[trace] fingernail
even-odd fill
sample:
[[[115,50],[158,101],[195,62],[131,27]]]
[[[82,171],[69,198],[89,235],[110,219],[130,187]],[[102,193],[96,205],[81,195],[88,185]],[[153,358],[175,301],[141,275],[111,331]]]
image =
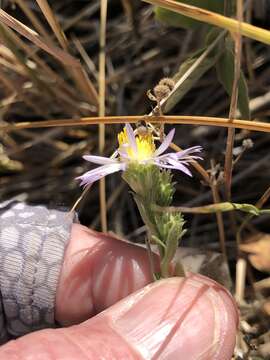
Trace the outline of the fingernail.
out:
[[[112,324],[116,331],[122,335],[129,344],[139,352],[144,359],[175,359],[182,358],[186,360],[193,359],[229,359],[233,351],[234,345],[237,320],[233,303],[227,293],[221,291],[222,287],[215,283],[202,281],[201,277],[196,277],[182,279],[174,278],[160,281],[147,287],[114,306],[111,313]],[[217,356],[222,350],[222,357]]]

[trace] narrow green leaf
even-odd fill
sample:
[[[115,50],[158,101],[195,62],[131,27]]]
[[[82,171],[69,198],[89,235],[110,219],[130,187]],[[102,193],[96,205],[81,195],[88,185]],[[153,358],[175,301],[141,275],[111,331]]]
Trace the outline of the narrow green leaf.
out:
[[[186,207],[155,207],[155,211],[164,212],[165,214],[170,213],[174,213],[174,212],[178,213],[180,212],[184,213],[203,214],[209,214],[219,212],[225,212],[237,210],[252,214],[253,215],[258,216],[261,214],[270,214],[270,209],[258,209],[255,205],[244,203],[221,202],[221,203],[206,205],[198,207],[194,207],[190,208]]]
[[[179,27],[187,29],[194,29],[198,27],[204,23],[198,21],[166,9],[160,7],[156,7],[155,10],[156,19],[170,26]],[[190,5],[199,7],[218,13],[223,13],[224,7],[224,0],[181,0],[181,2]]]
[[[232,87],[234,79],[234,54],[230,47],[226,46],[223,54],[217,62],[216,67],[217,74],[219,82],[221,83],[227,93],[231,96],[232,91]],[[245,77],[242,71],[241,71],[240,75],[238,91],[238,108],[240,112],[243,119],[250,119],[249,100],[248,89]]]
[[[172,227],[169,232],[167,236],[167,246],[164,258],[164,260],[166,263],[170,263],[170,262],[173,258],[178,247],[178,242],[181,235],[181,229],[177,228],[176,226],[172,225]]]
[[[159,245],[164,249],[166,249],[166,245],[157,237],[158,236],[152,235],[152,240],[158,245]]]

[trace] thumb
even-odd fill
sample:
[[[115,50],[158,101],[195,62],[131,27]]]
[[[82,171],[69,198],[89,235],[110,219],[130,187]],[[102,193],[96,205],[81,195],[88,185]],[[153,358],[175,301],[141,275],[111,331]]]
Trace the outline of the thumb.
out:
[[[147,252],[142,248],[133,244],[113,238],[107,234],[98,233],[78,224],[73,224],[70,241],[66,250],[57,290],[55,314],[57,321],[62,325],[71,325],[79,323],[97,314],[128,295],[150,283],[152,279]],[[155,256],[156,269],[158,270],[158,257]]]
[[[151,284],[133,294],[82,324],[63,329],[49,330],[43,330],[12,341],[0,348],[0,356],[1,360],[29,359],[38,358],[42,360],[55,359],[97,360],[142,359],[167,359],[204,360],[215,359],[222,360],[231,359],[234,345],[238,318],[235,305],[231,297],[225,289],[213,281],[202,276],[190,274],[188,278],[171,278]]]

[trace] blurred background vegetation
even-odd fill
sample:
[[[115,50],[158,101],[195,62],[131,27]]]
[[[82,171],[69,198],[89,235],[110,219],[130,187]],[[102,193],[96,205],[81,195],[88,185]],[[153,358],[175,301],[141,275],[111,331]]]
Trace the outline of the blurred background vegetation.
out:
[[[17,0],[13,1],[2,1],[2,9],[10,15],[38,33],[45,44],[49,44],[48,50],[21,35],[19,30],[1,21],[0,34],[1,122],[8,123],[54,119],[64,119],[98,115],[98,86],[100,1],[35,1]],[[164,9],[160,21],[155,18],[155,9],[140,1],[108,1],[106,41],[106,115],[145,115],[156,105],[146,97],[147,91],[155,86],[161,78],[178,76],[183,74],[220,32],[206,24],[189,22],[188,18],[177,20],[180,26],[176,27],[164,22]],[[71,207],[82,191],[74,178],[89,168],[89,164],[82,160],[81,156],[86,153],[98,153],[98,126],[77,127],[79,126],[42,129],[25,129],[1,134],[0,162],[1,180],[0,194],[3,200],[22,193],[28,202],[43,203],[53,206]],[[230,100],[220,77],[226,80],[234,75],[225,73],[224,54],[217,60],[220,51],[225,49],[223,40],[179,89],[183,92],[169,113],[183,115],[228,116]],[[243,140],[251,138],[255,145],[246,152],[235,166],[232,191],[234,201],[255,203],[269,185],[269,134],[240,130],[235,134],[234,159],[243,151]],[[249,96],[248,103],[252,118],[267,120],[269,113],[269,48],[262,43],[243,38],[242,69],[245,75]],[[227,130],[223,128],[181,125],[177,127],[176,143],[183,148],[199,144],[204,148],[204,168],[209,169],[214,166],[218,175],[223,166]],[[108,218],[110,230],[127,235],[137,230],[141,225],[134,203],[121,181],[118,174],[107,179]],[[178,205],[195,206],[212,202],[211,189],[203,183],[200,175],[193,171],[194,179],[175,176],[178,181],[176,199]],[[215,215],[187,216],[189,230],[184,240],[187,244],[199,246],[218,244],[218,235]],[[87,225],[99,228],[99,215],[98,186],[94,186],[84,199],[80,209],[81,220]],[[244,18],[253,24],[267,28],[269,24],[269,8],[266,1],[246,1],[245,5]],[[106,139],[105,154],[110,155],[117,144],[116,135],[121,125],[106,126]],[[268,219],[263,217],[255,219],[255,224],[262,230],[268,230]],[[222,10],[222,5],[217,9],[210,0],[210,10]],[[244,107],[244,119],[248,112]],[[50,6],[39,7],[42,3]],[[225,216],[225,228],[228,221]]]
[[[173,78],[177,85],[175,92],[163,103],[162,110],[164,114],[239,118],[268,122],[270,115],[270,48],[262,42],[238,36],[220,28],[135,0],[109,0],[106,14],[107,1],[65,0],[2,0],[0,14],[0,195],[2,201],[14,197],[30,203],[70,209],[83,192],[75,178],[92,167],[81,158],[86,153],[111,155],[117,145],[117,135],[122,125],[105,125],[105,145],[103,146],[103,128],[97,125],[79,126],[61,126],[64,120],[106,115],[123,116],[123,124],[127,115],[139,115],[143,119],[158,105],[147,96],[163,77]],[[202,125],[177,125],[175,143],[182,148],[200,144],[204,150],[202,168],[191,169],[194,175],[191,179],[180,174],[174,174],[176,185],[175,205],[189,207],[199,206],[228,200],[228,188],[224,190],[224,163],[228,129]],[[183,240],[184,245],[223,252],[234,273],[237,251],[236,235],[241,230],[241,241],[251,237],[264,242],[260,253],[270,253],[269,236],[269,214],[248,218],[242,213],[236,213],[232,216],[218,214],[185,214],[187,232]],[[253,132],[243,129],[236,130],[230,159],[233,170],[231,197],[233,202],[255,204],[269,209],[270,147],[270,135],[266,132]],[[145,229],[132,198],[119,173],[106,178],[106,198],[108,229],[133,241],[144,241]],[[185,0],[180,3],[198,6],[266,29],[270,28],[270,5],[268,0],[247,1]],[[78,209],[81,223],[101,230],[99,188],[96,183],[80,202]],[[270,257],[264,266],[252,263],[257,270],[249,269],[249,281],[264,279],[263,271],[270,271]],[[34,128],[36,121],[58,120],[58,126]],[[7,132],[4,127],[29,121],[28,128],[14,128]],[[232,110],[232,103],[237,97],[233,90],[234,83],[238,85],[238,101]],[[233,71],[238,62],[241,71]],[[256,324],[265,328],[265,321]],[[169,131],[171,125],[166,125],[165,132]],[[258,247],[250,252],[258,251]]]

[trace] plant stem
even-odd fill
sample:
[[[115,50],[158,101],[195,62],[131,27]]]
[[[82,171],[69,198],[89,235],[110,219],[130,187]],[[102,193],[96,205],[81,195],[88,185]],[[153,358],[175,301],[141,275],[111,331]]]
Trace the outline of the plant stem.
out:
[[[238,85],[240,77],[241,63],[241,52],[242,47],[241,28],[241,23],[243,16],[243,5],[242,0],[237,0],[237,17],[239,24],[239,30],[236,37],[235,42],[235,51],[234,74],[234,79],[232,87],[232,91],[230,108],[229,115],[229,121],[231,122],[235,117],[237,109],[238,93]],[[232,174],[233,154],[233,150],[235,134],[235,128],[229,128],[228,131],[226,149],[224,170],[225,186],[226,197],[227,201],[231,201],[231,190]]]
[[[222,253],[225,261],[227,262],[226,240],[225,235],[224,224],[223,220],[222,211],[221,213],[220,211],[216,213],[216,216],[218,228],[219,237],[220,247]],[[212,185],[211,183],[211,188],[213,200],[215,204],[217,204],[221,202],[221,200],[218,191],[216,179],[215,181],[214,179]]]

